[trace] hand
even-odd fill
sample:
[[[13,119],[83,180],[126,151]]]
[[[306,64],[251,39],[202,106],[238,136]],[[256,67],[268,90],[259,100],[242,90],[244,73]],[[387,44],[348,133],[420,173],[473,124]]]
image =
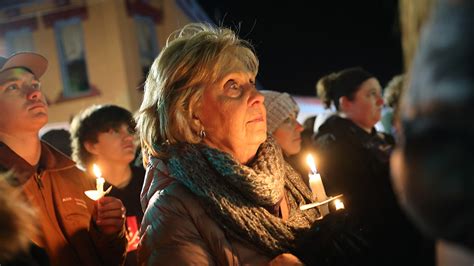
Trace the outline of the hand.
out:
[[[292,250],[292,253],[295,254],[307,265],[373,265],[366,260],[370,259],[368,255],[369,245],[366,238],[366,233],[354,217],[350,215],[347,209],[340,209],[327,215],[321,220],[315,221],[310,230],[303,232],[297,237],[296,244],[296,249]]]
[[[276,266],[283,265],[290,266],[288,265],[296,266],[300,266],[304,265],[297,257],[292,254],[288,253],[284,253],[282,254],[281,254],[276,257],[269,262],[269,266]]]
[[[121,231],[124,225],[126,212],[125,208],[120,200],[114,197],[103,197],[96,201],[96,209],[92,218],[102,233],[107,234],[113,234]]]

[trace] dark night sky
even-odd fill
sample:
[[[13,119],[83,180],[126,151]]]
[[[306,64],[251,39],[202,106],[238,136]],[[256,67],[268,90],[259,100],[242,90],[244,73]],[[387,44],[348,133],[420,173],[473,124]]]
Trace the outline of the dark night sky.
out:
[[[315,83],[321,76],[347,67],[362,66],[375,75],[384,87],[391,77],[402,72],[403,68],[397,0],[367,0],[353,1],[349,0],[311,1],[286,1],[282,4],[275,1],[243,0],[198,0],[201,6],[216,24],[238,29],[240,37],[249,40],[255,46],[260,62],[260,69],[257,78],[260,84],[266,89],[289,92],[296,95],[315,96]]]

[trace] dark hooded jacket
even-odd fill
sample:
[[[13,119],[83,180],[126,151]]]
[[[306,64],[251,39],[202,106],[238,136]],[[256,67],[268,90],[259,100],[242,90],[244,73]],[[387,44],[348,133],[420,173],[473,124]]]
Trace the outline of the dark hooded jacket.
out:
[[[402,210],[395,196],[390,177],[389,158],[394,145],[394,140],[389,134],[377,132],[374,127],[369,134],[350,120],[334,115],[326,120],[315,137],[315,146],[319,160],[318,169],[321,174],[328,195],[344,194],[344,203],[352,218],[360,227],[370,247],[369,259],[374,260],[374,264],[385,265],[398,265],[414,258],[424,262],[432,260],[431,243],[425,239],[412,224]]]

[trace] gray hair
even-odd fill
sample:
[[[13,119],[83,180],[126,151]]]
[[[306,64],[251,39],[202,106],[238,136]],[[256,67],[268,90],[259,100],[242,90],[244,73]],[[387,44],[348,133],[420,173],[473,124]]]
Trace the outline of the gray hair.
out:
[[[158,151],[156,146],[165,142],[170,143],[184,142],[197,143],[201,141],[199,134],[200,126],[193,122],[194,109],[199,105],[204,88],[210,86],[221,79],[230,72],[239,71],[247,71],[257,75],[259,62],[250,43],[237,37],[232,30],[201,23],[191,23],[170,35],[164,48],[152,64],[145,83],[144,97],[137,116],[137,125],[144,152],[148,152],[158,157],[167,156],[162,152]]]

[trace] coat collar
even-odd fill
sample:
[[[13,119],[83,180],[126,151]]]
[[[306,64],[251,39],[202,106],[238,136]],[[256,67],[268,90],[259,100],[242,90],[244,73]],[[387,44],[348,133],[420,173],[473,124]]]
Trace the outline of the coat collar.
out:
[[[57,171],[74,167],[75,163],[67,157],[46,143],[41,141],[41,152],[39,164],[34,166],[30,164],[12,150],[4,143],[0,141],[0,170],[6,171],[13,170],[14,176],[12,180],[12,185],[20,185],[26,182],[35,172],[50,171]]]

